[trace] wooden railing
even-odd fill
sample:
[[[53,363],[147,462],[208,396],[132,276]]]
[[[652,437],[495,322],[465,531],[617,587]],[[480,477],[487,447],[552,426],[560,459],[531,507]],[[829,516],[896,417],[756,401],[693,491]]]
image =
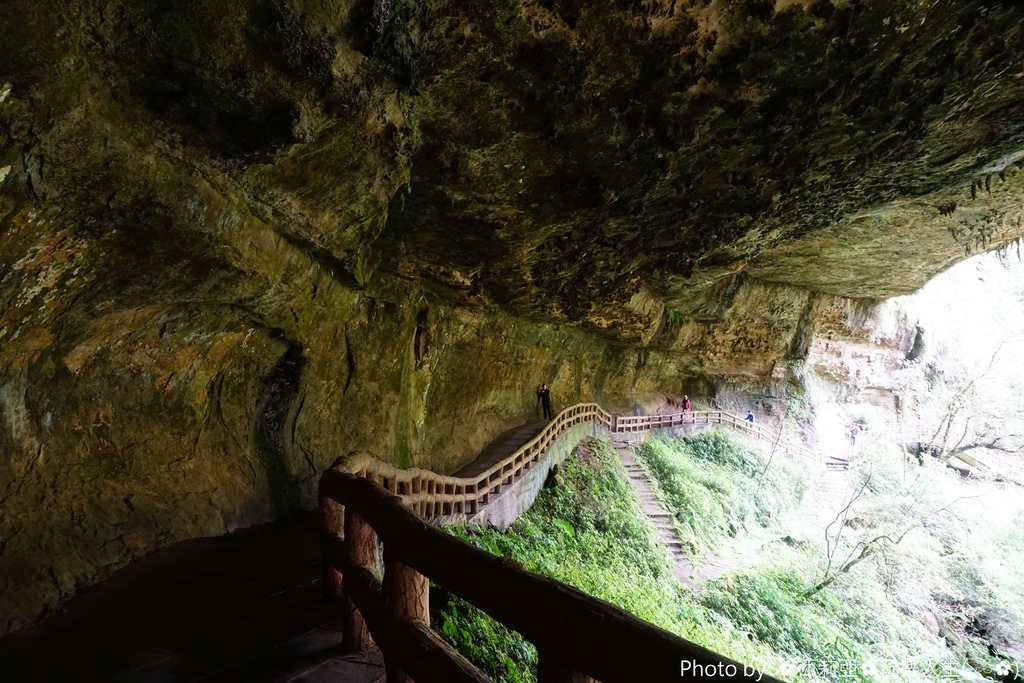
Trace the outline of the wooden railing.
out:
[[[392,493],[400,495],[407,506],[418,514],[428,518],[439,518],[454,522],[474,516],[477,512],[527,471],[541,464],[554,441],[569,429],[590,421],[610,429],[614,418],[596,404],[579,404],[562,411],[537,435],[510,455],[480,474],[469,477],[448,476],[417,468],[399,469],[365,454],[357,453],[344,457],[335,462],[332,469],[372,478]]]
[[[794,456],[816,461],[820,460],[819,454],[813,450],[783,439],[780,434],[767,429],[760,425],[754,424],[739,416],[725,411],[687,411],[689,412],[644,416],[614,416],[612,432],[621,433],[640,432],[655,429],[676,427],[689,424],[694,425],[726,425],[749,436],[775,444],[783,450]]]
[[[327,598],[343,604],[343,643],[350,651],[363,651],[376,643],[384,655],[388,683],[485,683],[491,680],[431,630],[429,622],[429,580],[464,599],[523,636],[538,648],[538,683],[584,683],[595,680],[605,683],[656,683],[694,679],[685,672],[714,671],[713,678],[729,681],[778,681],[648,623],[608,603],[550,579],[526,571],[511,562],[478,549],[430,525],[379,484],[372,473],[364,477],[333,468],[325,473],[319,485],[324,560],[324,585]],[[383,546],[383,575],[378,564],[378,547]]]
[[[467,477],[449,476],[418,468],[399,469],[364,453],[354,453],[335,461],[332,469],[374,479],[390,492],[399,495],[410,509],[426,518],[453,523],[461,523],[473,520],[481,510],[527,472],[537,467],[551,467],[546,458],[552,444],[568,430],[586,423],[593,423],[608,430],[611,434],[627,434],[686,425],[725,425],[750,436],[774,443],[792,455],[818,461],[818,455],[810,449],[780,440],[779,435],[727,411],[699,411],[647,416],[613,416],[596,404],[578,404],[562,411],[538,434],[510,455],[480,474]]]
[[[650,624],[615,607],[555,581],[531,573],[469,545],[433,527],[424,518],[448,521],[468,520],[532,468],[549,466],[545,458],[555,441],[571,428],[590,422],[613,433],[628,433],[693,424],[724,424],[756,437],[779,442],[769,431],[722,410],[633,417],[612,416],[595,404],[581,404],[562,411],[534,438],[483,473],[470,477],[451,477],[416,468],[401,470],[361,453],[341,458],[322,476],[319,491],[325,596],[343,605],[343,637],[348,650],[363,651],[375,642],[384,653],[389,683],[482,683],[490,680],[429,628],[429,579],[476,606],[538,646],[540,683],[584,683],[596,679],[606,683],[624,683],[686,680],[684,661],[691,671],[714,671],[715,679],[779,682]],[[383,549],[383,575],[380,570],[381,545]],[[801,448],[797,455],[813,452]]]

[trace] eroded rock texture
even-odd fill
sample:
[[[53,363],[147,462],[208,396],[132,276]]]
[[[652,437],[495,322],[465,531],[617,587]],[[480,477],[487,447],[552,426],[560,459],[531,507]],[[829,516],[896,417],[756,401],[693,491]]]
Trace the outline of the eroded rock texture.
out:
[[[998,1],[635,2],[383,0],[3,0],[0,14],[0,633],[20,627],[82,586],[160,544],[262,521],[311,505],[314,477],[338,455],[361,449],[399,464],[453,471],[495,434],[532,414],[537,383],[551,383],[556,404],[597,399],[622,410],[653,394],[771,386],[786,379],[786,358],[801,358],[832,297],[879,298],[910,291],[964,255],[1020,236],[1024,71],[1021,9]]]

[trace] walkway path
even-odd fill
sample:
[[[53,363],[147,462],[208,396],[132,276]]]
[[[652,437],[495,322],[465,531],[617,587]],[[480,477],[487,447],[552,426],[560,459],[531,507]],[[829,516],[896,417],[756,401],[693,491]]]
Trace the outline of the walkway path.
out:
[[[328,608],[321,598],[318,526],[314,515],[303,515],[294,519],[218,537],[186,541],[160,551],[123,570],[68,602],[61,613],[0,641],[0,679],[5,683],[78,680],[141,683],[202,681],[206,683],[268,683],[290,681],[296,683],[377,683],[385,680],[380,655],[345,655],[341,649],[340,615]],[[479,474],[514,452],[544,429],[547,421],[533,421],[503,433],[486,447],[478,458],[458,472],[460,477]]]
[[[837,516],[850,502],[855,492],[851,486],[847,473],[849,469],[849,460],[835,456],[829,456],[824,461],[825,469],[815,482],[810,494],[817,507],[817,522],[819,527],[824,528],[835,521]]]
[[[640,500],[642,510],[651,521],[676,564],[676,578],[687,585],[694,585],[696,571],[683,551],[683,545],[673,527],[671,515],[662,508],[652,487],[645,470],[635,459],[629,450],[627,442],[615,441],[614,445]]]
[[[651,521],[676,564],[675,577],[686,586],[695,587],[702,582],[717,578],[731,569],[737,563],[725,560],[717,556],[712,556],[706,564],[696,568],[683,550],[683,543],[679,538],[672,523],[671,515],[662,508],[648,474],[642,465],[638,463],[628,447],[629,443],[624,441],[614,441],[614,445],[641,502],[641,508]]]
[[[456,472],[453,476],[462,477],[472,477],[482,474],[499,462],[510,456],[544,429],[549,421],[542,420],[529,422],[504,432],[487,445],[481,452],[477,458]]]
[[[314,515],[305,516],[219,537],[186,541],[157,552],[71,600],[60,614],[0,641],[0,679],[5,683],[31,683],[72,681],[141,683],[202,681],[206,683],[266,683],[288,681],[307,683],[378,683],[385,679],[379,655],[344,655],[340,650],[339,616],[321,600],[318,528]]]

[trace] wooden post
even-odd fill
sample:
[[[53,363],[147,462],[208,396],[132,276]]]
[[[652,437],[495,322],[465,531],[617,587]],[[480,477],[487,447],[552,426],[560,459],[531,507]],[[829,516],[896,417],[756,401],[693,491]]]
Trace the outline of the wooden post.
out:
[[[595,683],[593,679],[573,670],[560,659],[541,653],[538,663],[538,683]]]
[[[429,582],[427,578],[394,558],[385,546],[384,598],[389,617],[396,621],[418,621],[429,626]],[[387,683],[413,683],[413,679],[405,673],[400,662],[386,656],[385,660]]]
[[[322,587],[324,599],[331,603],[340,603],[342,599],[343,576],[334,566],[330,559],[328,551],[329,540],[340,532],[344,527],[344,508],[331,498],[323,496],[320,500],[320,533],[322,552]]]
[[[345,553],[350,564],[360,567],[375,568],[378,542],[375,532],[358,513],[348,510],[345,515]],[[343,590],[346,610],[343,623],[343,646],[347,652],[363,652],[373,647],[373,642],[366,624],[354,601],[347,591]]]

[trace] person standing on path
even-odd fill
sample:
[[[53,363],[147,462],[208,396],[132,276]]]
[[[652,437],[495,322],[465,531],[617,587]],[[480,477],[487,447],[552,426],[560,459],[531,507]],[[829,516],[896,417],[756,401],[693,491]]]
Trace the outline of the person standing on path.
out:
[[[553,413],[550,396],[550,391],[546,384],[542,384],[540,389],[536,392],[543,409],[544,418],[549,420],[553,418]]]
[[[684,412],[689,412],[691,409],[691,402],[687,395],[684,395],[684,402],[683,404]]]
[[[755,418],[752,412],[753,411],[748,411],[748,413],[745,419],[747,421],[752,425],[755,423]]]

